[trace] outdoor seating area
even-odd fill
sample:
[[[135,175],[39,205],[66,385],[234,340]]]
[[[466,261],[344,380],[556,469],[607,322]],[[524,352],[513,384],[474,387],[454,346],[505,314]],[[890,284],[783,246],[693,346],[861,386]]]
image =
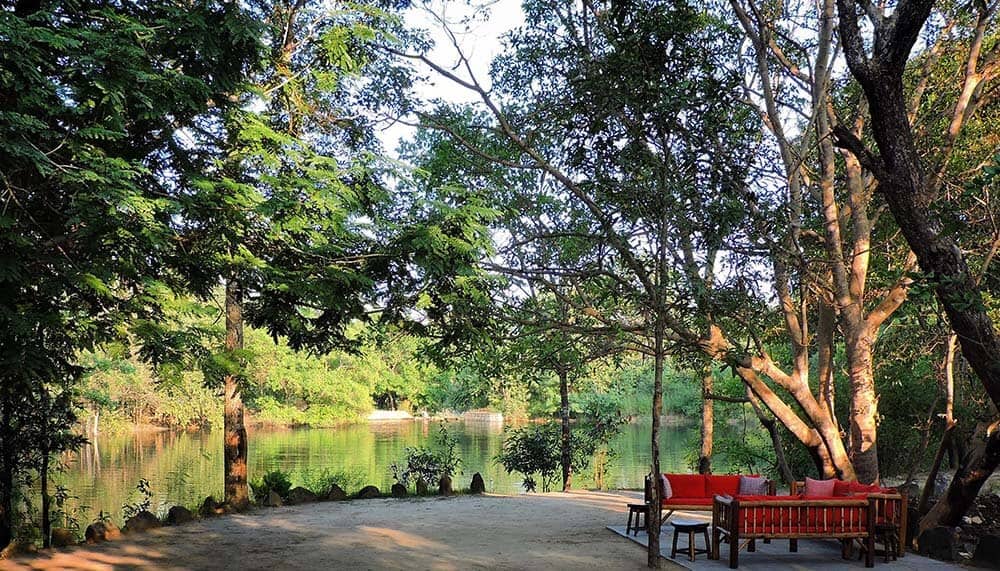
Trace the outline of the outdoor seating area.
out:
[[[722,558],[723,545],[728,546],[728,567],[739,568],[739,551],[756,552],[756,541],[788,540],[788,552],[798,552],[798,540],[840,540],[842,559],[851,558],[858,546],[866,568],[875,565],[876,544],[880,544],[886,562],[905,555],[907,496],[894,489],[837,480],[806,480],[791,483],[788,495],[777,495],[775,482],[757,476],[664,474],[657,480],[660,486],[661,527],[675,511],[710,512],[711,522],[675,520],[670,557],[678,555],[678,534],[686,534],[689,542],[681,550],[693,562],[699,553],[714,561]],[[649,526],[652,504],[652,478],[647,476],[645,490],[646,514],[641,514],[640,504],[630,504],[626,534],[638,535],[640,518]],[[696,546],[696,535],[704,534],[705,547]],[[635,514],[636,524],[631,523]]]

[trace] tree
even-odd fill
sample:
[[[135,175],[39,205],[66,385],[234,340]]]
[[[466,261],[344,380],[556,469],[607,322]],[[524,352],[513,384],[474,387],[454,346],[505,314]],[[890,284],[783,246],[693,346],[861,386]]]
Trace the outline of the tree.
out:
[[[494,63],[493,87],[489,91],[475,76],[460,49],[457,72],[420,54],[406,54],[480,97],[486,115],[456,112],[448,107],[422,114],[422,123],[444,133],[471,158],[454,166],[454,176],[482,180],[482,164],[510,173],[496,178],[518,182],[514,187],[489,186],[500,205],[521,222],[506,227],[524,231],[502,246],[494,271],[524,279],[573,307],[575,332],[621,339],[624,347],[650,355],[654,360],[652,472],[659,472],[658,428],[662,411],[662,380],[670,343],[701,349],[703,319],[693,310],[692,289],[702,301],[715,284],[714,271],[725,238],[738,222],[736,202],[724,198],[742,190],[748,160],[741,144],[753,129],[754,118],[739,107],[734,74],[720,72],[716,61],[704,58],[706,44],[712,57],[725,58],[726,32],[685,2],[658,3],[637,9],[616,4],[597,12],[591,3],[530,2],[525,5],[527,25],[511,37],[512,52]],[[650,524],[649,565],[659,566],[659,514],[655,509]],[[575,299],[561,294],[560,281],[588,284]],[[560,252],[550,259],[531,257],[534,252]],[[677,284],[691,278],[690,291]]]
[[[408,196],[396,191],[380,178],[376,143],[362,111],[377,100],[350,107],[354,95],[383,64],[373,45],[393,41],[387,30],[394,21],[374,3],[337,6],[298,1],[253,4],[254,13],[264,22],[264,42],[271,47],[246,85],[229,95],[237,103],[222,107],[190,134],[201,155],[186,168],[178,199],[183,206],[174,226],[184,244],[184,255],[175,261],[198,296],[209,298],[219,283],[225,284],[225,346],[205,361],[206,378],[221,384],[224,392],[225,502],[238,511],[249,505],[243,395],[248,357],[243,340],[244,323],[261,328],[295,348],[324,352],[337,348],[356,349],[359,341],[347,333],[354,322],[408,322],[423,332],[447,321],[454,306],[483,285],[469,268],[489,244],[479,224],[491,214],[476,201],[457,192]],[[449,343],[461,337],[440,326]]]
[[[981,290],[961,250],[953,237],[944,232],[939,216],[931,206],[938,193],[939,177],[927,174],[910,125],[903,77],[910,54],[935,5],[934,0],[901,0],[889,15],[880,7],[868,6],[849,0],[838,0],[839,32],[850,71],[862,88],[871,111],[871,130],[878,152],[872,152],[856,134],[842,128],[835,130],[839,144],[850,151],[864,167],[879,180],[879,188],[904,236],[935,289],[936,295],[958,337],[963,355],[972,367],[995,406],[1000,406],[1000,337],[986,309]],[[921,524],[926,527],[932,521],[955,526],[973,501],[986,477],[1000,464],[1000,435],[995,422],[984,428],[977,454],[953,480],[946,497]],[[952,144],[983,96],[984,82],[996,74],[1000,47],[987,48],[983,43],[986,31],[996,15],[997,2],[985,2],[977,6],[977,18],[961,94],[956,104],[948,135]],[[871,27],[872,46],[867,49],[858,11]],[[947,166],[947,154],[941,164]]]
[[[174,281],[165,262],[176,243],[168,225],[175,206],[169,199],[169,181],[188,153],[175,145],[171,134],[189,126],[239,80],[257,48],[256,27],[237,4],[209,1],[192,6],[153,4],[112,6],[22,0],[0,4],[0,186],[5,206],[0,216],[0,414],[0,545],[12,539],[13,495],[29,468],[46,469],[36,460],[71,444],[63,435],[71,399],[65,397],[83,372],[76,364],[77,352],[108,339],[124,337],[130,317],[158,315],[163,288]],[[31,405],[42,402],[44,414],[33,415]]]
[[[514,328],[505,353],[519,356],[511,361],[522,374],[553,374],[558,378],[560,399],[559,409],[560,425],[559,448],[559,464],[564,492],[571,490],[574,464],[574,455],[571,422],[570,391],[576,379],[586,372],[588,364],[601,360],[621,351],[621,347],[612,340],[591,338],[574,331],[570,306],[564,299],[573,292],[561,291],[559,297],[545,294],[529,286],[528,290],[533,294],[523,299],[507,312],[506,318]],[[519,297],[515,292],[514,299]]]

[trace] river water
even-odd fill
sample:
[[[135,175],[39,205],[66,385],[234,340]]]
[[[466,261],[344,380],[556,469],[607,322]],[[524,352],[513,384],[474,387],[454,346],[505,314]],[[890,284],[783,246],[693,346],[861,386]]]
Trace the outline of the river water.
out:
[[[222,432],[177,432],[167,431],[117,435],[102,435],[78,451],[63,455],[63,471],[52,478],[67,488],[72,497],[67,506],[79,508],[78,517],[84,524],[100,511],[120,520],[123,504],[134,502],[140,497],[134,488],[140,479],[148,480],[153,493],[152,509],[162,513],[171,505],[197,506],[207,495],[222,496]],[[403,459],[406,447],[430,444],[440,422],[424,420],[349,425],[335,428],[257,429],[249,433],[249,470],[251,480],[277,468],[290,474],[293,485],[302,485],[325,470],[349,475],[348,494],[362,486],[372,484],[387,492],[393,480],[388,466]],[[520,474],[508,474],[494,459],[502,447],[503,424],[454,421],[446,424],[449,432],[458,438],[463,472],[455,478],[455,488],[467,487],[474,472],[481,472],[489,492],[512,494],[522,492]],[[605,488],[639,488],[650,463],[649,421],[628,424],[609,446],[615,452],[606,465]],[[692,452],[696,449],[697,425],[666,425],[661,434],[661,463],[664,471],[689,471]],[[575,488],[595,488],[592,468],[574,477]]]

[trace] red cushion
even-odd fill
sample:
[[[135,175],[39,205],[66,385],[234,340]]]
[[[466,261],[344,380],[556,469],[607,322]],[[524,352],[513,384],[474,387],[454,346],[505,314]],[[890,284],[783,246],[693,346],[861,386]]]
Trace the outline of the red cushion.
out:
[[[686,505],[691,506],[711,506],[713,502],[713,498],[703,497],[682,497],[672,496],[671,498],[663,500],[663,506],[684,506]]]
[[[666,474],[672,489],[673,497],[686,498],[708,497],[706,493],[705,476],[700,474]]]
[[[863,484],[859,482],[850,482],[849,486],[851,493],[856,494],[880,493],[883,489],[876,485]]]
[[[848,496],[852,494],[850,487],[852,483],[837,479],[834,485],[833,495],[840,497]]]
[[[739,488],[740,475],[708,475],[706,478],[707,497],[713,497],[716,495],[728,495],[733,496],[737,495]]]
[[[797,501],[803,498],[799,495],[794,496],[788,495],[778,495],[774,496],[762,495],[744,495],[737,498],[742,501],[760,501],[764,500],[769,501]]]

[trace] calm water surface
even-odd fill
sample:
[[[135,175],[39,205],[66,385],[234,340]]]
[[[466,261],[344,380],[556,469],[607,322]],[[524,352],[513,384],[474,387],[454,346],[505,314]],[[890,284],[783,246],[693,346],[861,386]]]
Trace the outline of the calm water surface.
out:
[[[148,480],[154,493],[153,509],[162,513],[171,505],[195,506],[208,495],[222,496],[222,431],[206,432],[159,432],[113,436],[102,435],[78,451],[64,455],[65,471],[53,477],[76,497],[70,505],[83,506],[80,520],[89,520],[100,510],[119,520],[123,503],[137,501],[135,486],[142,477]],[[393,482],[388,466],[404,457],[406,447],[430,444],[441,423],[417,419],[413,421],[362,424],[326,429],[253,429],[249,436],[249,470],[251,480],[277,468],[290,474],[294,486],[303,484],[326,469],[347,473],[362,485],[373,484],[386,492]],[[448,430],[458,438],[462,460],[461,474],[456,478],[456,487],[467,487],[474,472],[481,472],[489,492],[513,494],[521,492],[519,474],[508,475],[494,460],[502,445],[503,425],[447,422]],[[628,424],[611,445],[615,452],[606,471],[605,488],[639,488],[650,463],[649,422]],[[698,426],[665,426],[661,441],[661,461],[664,471],[688,471],[690,453],[696,445]],[[595,487],[590,470],[573,478],[575,488]]]

